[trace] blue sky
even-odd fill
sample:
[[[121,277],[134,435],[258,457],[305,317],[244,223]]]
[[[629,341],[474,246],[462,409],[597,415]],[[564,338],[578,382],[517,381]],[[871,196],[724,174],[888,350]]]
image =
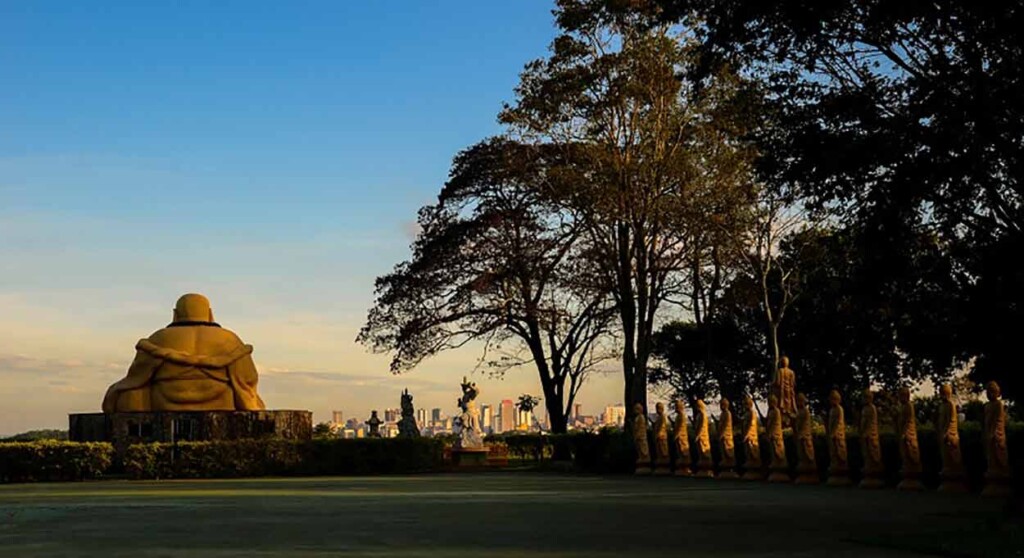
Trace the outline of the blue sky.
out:
[[[548,0],[390,2],[29,2],[0,4],[0,433],[66,425],[66,412],[97,410],[105,387],[123,375],[136,340],[165,323],[177,295],[194,290],[211,296],[219,320],[255,346],[264,397],[273,408],[311,408],[319,421],[335,408],[354,416],[398,403],[398,392],[408,385],[420,406],[452,408],[459,378],[474,366],[475,350],[443,355],[401,379],[387,375],[386,359],[369,355],[352,341],[372,299],[372,279],[408,255],[416,208],[433,200],[457,151],[501,130],[494,120],[504,101],[510,101],[522,65],[544,54],[554,33]],[[481,377],[484,402],[540,390],[532,369],[499,381]],[[596,379],[582,394],[585,410],[596,412],[619,398],[617,377]]]

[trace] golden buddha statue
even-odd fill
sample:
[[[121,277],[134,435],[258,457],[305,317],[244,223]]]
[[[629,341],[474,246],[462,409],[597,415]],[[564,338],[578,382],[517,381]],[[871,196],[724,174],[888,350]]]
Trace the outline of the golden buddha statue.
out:
[[[695,415],[694,419],[695,431],[695,443],[697,451],[697,459],[696,470],[693,475],[700,478],[711,478],[714,476],[709,429],[709,419],[705,403],[701,399],[697,399],[695,406]]]
[[[941,400],[939,406],[935,426],[942,459],[942,469],[940,473],[941,483],[938,490],[945,492],[966,492],[967,488],[964,479],[964,469],[961,451],[958,421],[958,412],[957,405],[953,398],[952,388],[950,384],[943,384],[940,389]]]
[[[814,443],[813,418],[811,414],[807,397],[802,392],[796,395],[797,409],[794,427],[794,436],[797,442],[797,454],[798,458],[797,471],[798,475],[795,484],[816,484],[820,481],[816,461]]]
[[[690,452],[687,419],[685,412],[685,407],[682,399],[675,399],[676,420],[673,425],[673,439],[675,447],[676,458],[674,472],[678,476],[688,476],[691,474],[690,467]]]
[[[842,400],[840,393],[836,390],[831,390],[829,396],[830,410],[828,416],[827,433],[829,452],[829,476],[826,484],[834,486],[845,486],[851,484],[849,477],[848,451],[846,437],[846,427],[844,410],[841,404]]]
[[[655,454],[653,470],[655,474],[671,474],[670,464],[669,433],[670,427],[664,404],[660,402],[656,404],[656,417],[653,427]]]
[[[243,344],[237,335],[215,323],[208,299],[200,294],[187,294],[178,299],[171,324],[137,343],[135,357],[125,378],[110,386],[103,400],[102,408],[105,413],[160,411],[211,411],[262,410],[266,407],[257,392],[258,375],[251,356],[252,346]]]
[[[634,412],[632,426],[632,435],[635,449],[637,456],[635,467],[636,474],[643,474],[651,472],[651,468],[652,464],[648,434],[648,423],[642,404],[636,403],[634,406]]]
[[[1006,431],[1007,413],[1005,405],[1001,398],[1001,389],[995,381],[991,381],[985,386],[988,400],[984,408],[984,427],[983,436],[987,466],[985,477],[985,487],[982,494],[988,496],[1005,496],[1011,494],[1010,483],[1010,467],[1009,463]]]
[[[884,466],[882,458],[877,408],[874,403],[874,394],[869,388],[863,392],[864,405],[861,412],[859,431],[863,463],[861,488],[880,488],[884,486],[883,476],[884,472]]]
[[[775,483],[791,481],[789,474],[789,468],[784,439],[783,426],[783,419],[779,405],[777,395],[771,394],[768,399],[769,406],[766,429],[767,436],[770,444],[771,454],[770,466],[771,472],[768,480]]]
[[[743,440],[745,461],[744,466],[745,471],[742,478],[746,480],[760,480],[764,478],[759,442],[759,431],[758,418],[753,399],[750,395],[745,395],[744,401],[745,412],[743,424]]]
[[[732,416],[730,408],[730,401],[723,396],[720,401],[720,413],[717,425],[717,436],[720,450],[719,471],[717,478],[722,479],[736,479],[740,477],[734,470],[736,464],[734,434]]]
[[[904,387],[899,390],[899,407],[897,417],[897,431],[899,435],[902,480],[896,487],[900,490],[921,490],[923,486],[919,479],[922,471],[915,411],[909,388]]]

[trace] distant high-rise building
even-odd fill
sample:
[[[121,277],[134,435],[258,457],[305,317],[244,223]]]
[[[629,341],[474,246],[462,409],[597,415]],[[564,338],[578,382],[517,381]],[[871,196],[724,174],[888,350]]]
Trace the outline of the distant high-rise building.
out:
[[[608,426],[624,426],[626,413],[624,405],[610,405],[606,407],[603,417],[603,425]]]
[[[579,420],[582,415],[582,403],[575,403],[573,409],[572,420]]]
[[[500,405],[501,431],[504,432],[515,430],[517,425],[516,420],[516,414],[513,401],[509,399],[503,399]]]
[[[343,412],[339,410],[333,410],[332,413],[332,423],[336,425],[343,425],[344,423]]]
[[[387,423],[397,423],[399,419],[400,415],[400,409],[384,409],[384,421]]]
[[[494,411],[492,405],[483,405],[481,408],[482,419],[481,417],[482,427],[485,433],[489,433],[494,431]]]
[[[421,408],[416,410],[416,416],[417,426],[422,429],[428,426],[427,421],[427,412],[425,408]]]
[[[441,421],[442,412],[440,408],[434,408],[431,412],[431,426],[436,426],[440,425]]]

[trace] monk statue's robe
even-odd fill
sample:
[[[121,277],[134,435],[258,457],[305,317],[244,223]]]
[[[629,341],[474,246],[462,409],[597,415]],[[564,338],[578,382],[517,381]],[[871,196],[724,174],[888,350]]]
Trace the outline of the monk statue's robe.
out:
[[[243,344],[237,335],[214,322],[208,300],[201,295],[189,294],[180,298],[175,308],[173,323],[137,343],[135,357],[125,378],[111,385],[103,399],[103,412],[264,410],[265,406],[257,392],[258,374],[251,356],[252,346]]]

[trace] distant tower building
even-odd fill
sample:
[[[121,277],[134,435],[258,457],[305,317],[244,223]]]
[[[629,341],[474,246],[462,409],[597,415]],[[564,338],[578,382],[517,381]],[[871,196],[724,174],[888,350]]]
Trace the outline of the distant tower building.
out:
[[[606,407],[603,419],[603,424],[607,426],[623,426],[625,422],[625,407],[622,405],[610,405]]]
[[[416,410],[416,418],[418,426],[422,429],[428,426],[427,417],[427,412],[425,408],[421,408]]]
[[[494,432],[494,411],[492,405],[483,405],[481,408],[481,418],[483,431],[486,433],[490,433]]]
[[[500,408],[501,426],[502,432],[505,432],[515,430],[517,425],[516,420],[516,413],[513,401],[509,399],[503,399]]]
[[[400,417],[400,409],[395,409],[385,409],[384,414],[384,419],[386,423],[397,423]]]
[[[431,412],[431,426],[437,426],[441,424],[441,416],[442,412],[440,408],[434,408]]]
[[[343,412],[339,410],[333,410],[332,413],[332,423],[336,425],[344,425]]]
[[[579,420],[582,415],[582,403],[575,403],[573,409],[573,414],[571,418],[575,421],[575,420]]]

